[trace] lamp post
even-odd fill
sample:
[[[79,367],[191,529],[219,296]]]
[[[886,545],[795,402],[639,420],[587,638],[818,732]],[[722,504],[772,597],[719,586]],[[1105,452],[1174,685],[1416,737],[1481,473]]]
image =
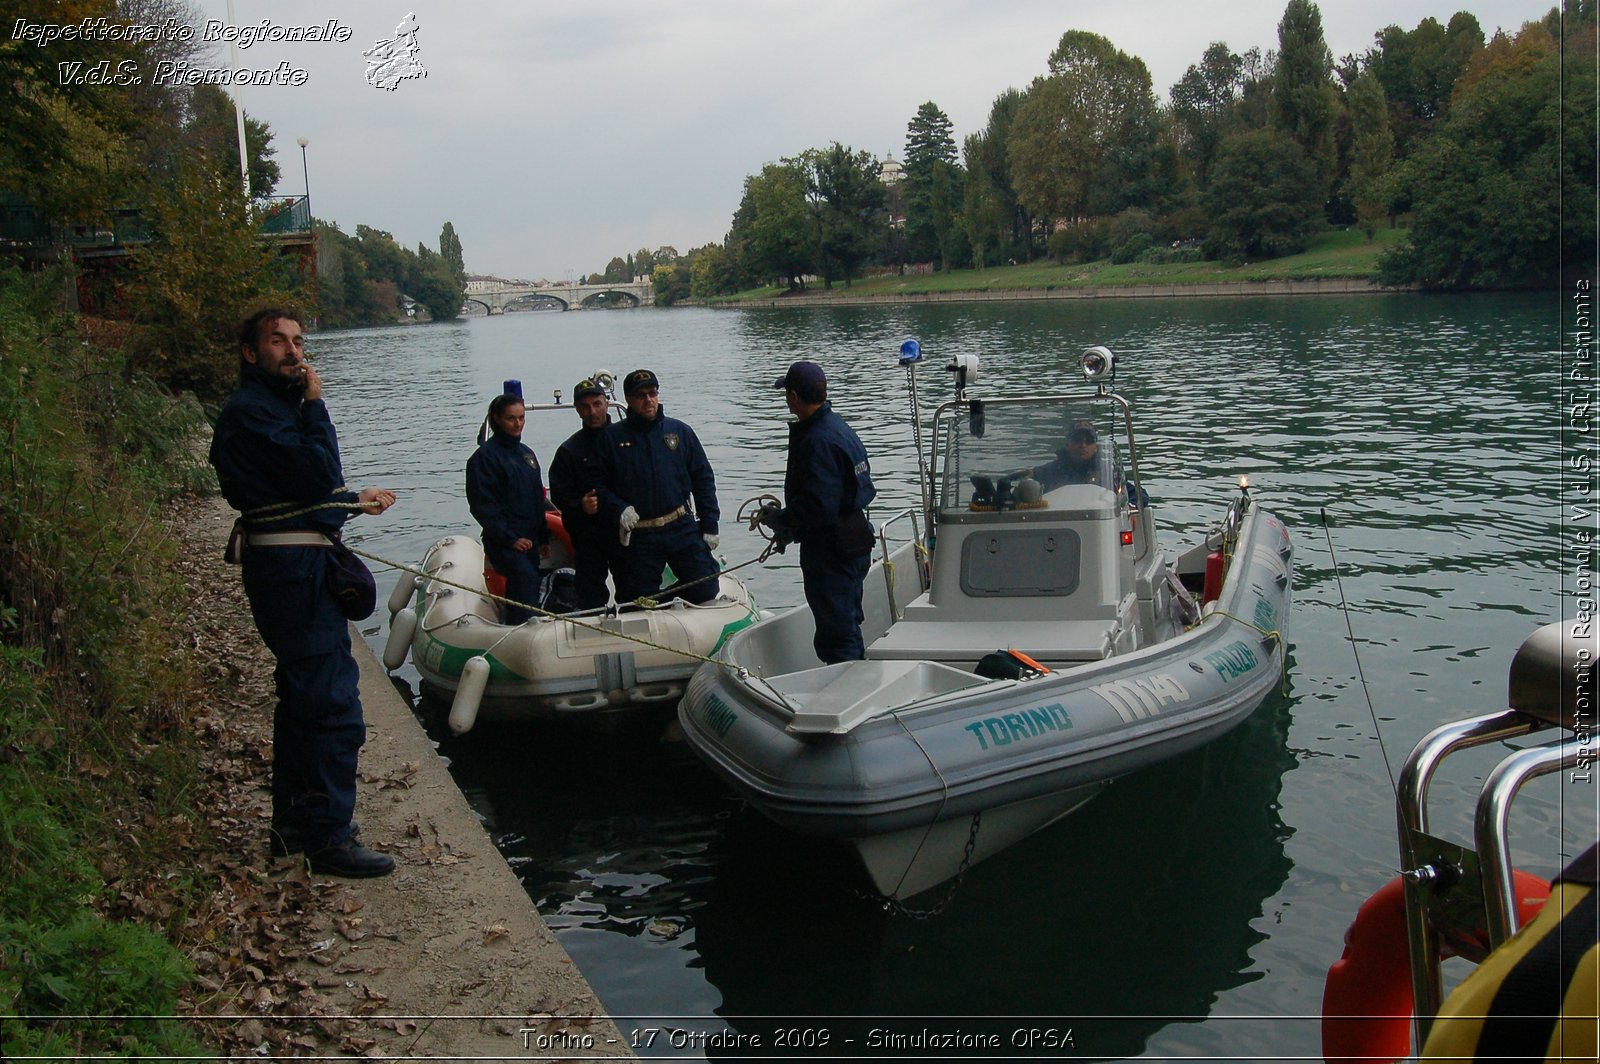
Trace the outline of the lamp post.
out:
[[[303,179],[305,189],[306,209],[309,226],[311,215],[309,200],[309,182],[306,149],[309,141],[307,137],[303,135],[297,138],[297,142],[301,149],[302,153]]]
[[[302,135],[297,138],[297,142],[301,149],[307,225],[307,229],[311,234],[311,241],[309,257],[309,269],[311,277],[311,287],[314,294],[318,291],[317,260],[314,221],[311,212],[309,197],[309,178],[306,152],[308,138]],[[317,322],[314,318],[311,326],[316,327]]]

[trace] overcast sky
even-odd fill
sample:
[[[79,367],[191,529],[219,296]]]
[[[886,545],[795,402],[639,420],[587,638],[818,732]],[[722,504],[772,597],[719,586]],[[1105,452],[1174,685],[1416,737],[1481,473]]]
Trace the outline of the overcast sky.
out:
[[[903,157],[907,124],[921,103],[932,99],[953,121],[956,140],[983,127],[994,98],[1009,87],[1026,88],[1069,28],[1096,32],[1147,64],[1159,100],[1214,40],[1237,51],[1275,49],[1284,0],[1232,0],[1228,4],[1172,0],[698,0],[680,3],[517,0],[364,0],[341,4],[233,0],[235,23],[294,27],[335,17],[353,32],[347,43],[259,43],[237,52],[237,66],[270,69],[285,61],[308,72],[303,85],[241,87],[246,112],[271,124],[283,176],[277,192],[297,195],[306,188],[297,137],[309,139],[305,156],[314,213],[352,233],[357,222],[390,231],[402,244],[435,246],[446,219],[456,227],[470,272],[555,280],[603,270],[611,257],[668,244],[682,251],[724,238],[746,178],[768,162],[837,140],[854,149]],[[1414,0],[1340,0],[1321,4],[1326,39],[1335,57],[1366,50],[1381,27],[1447,19],[1463,7],[1477,16],[1487,35],[1544,16],[1552,2],[1485,0],[1458,6]],[[367,84],[364,50],[389,37],[408,12],[415,12],[424,79],[402,81],[391,92]],[[201,0],[201,15],[226,22],[227,0]],[[227,67],[229,51],[220,44],[210,64]]]

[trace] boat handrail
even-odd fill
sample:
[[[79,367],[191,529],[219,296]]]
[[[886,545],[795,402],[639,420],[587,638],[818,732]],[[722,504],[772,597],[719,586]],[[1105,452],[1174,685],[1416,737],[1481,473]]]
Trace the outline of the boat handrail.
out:
[[[926,522],[931,537],[938,505],[937,478],[943,479],[946,473],[941,465],[941,442],[945,437],[943,420],[978,401],[985,408],[1028,405],[1043,402],[1084,401],[1108,402],[1120,408],[1126,441],[1127,480],[1132,484],[1132,493],[1127,501],[1131,509],[1144,511],[1146,495],[1139,470],[1138,447],[1135,436],[1129,400],[1116,392],[1098,391],[1092,394],[1070,393],[1053,393],[995,398],[963,397],[945,401],[935,408],[932,423],[931,462],[928,475],[930,481]],[[1136,536],[1134,563],[1143,562],[1154,548],[1153,536]]]

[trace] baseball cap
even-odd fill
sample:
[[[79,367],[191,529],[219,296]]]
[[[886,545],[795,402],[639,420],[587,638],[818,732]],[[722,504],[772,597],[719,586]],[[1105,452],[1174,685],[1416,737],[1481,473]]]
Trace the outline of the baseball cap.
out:
[[[625,396],[629,396],[638,391],[648,388],[659,388],[659,383],[657,377],[652,371],[645,369],[637,369],[626,376],[623,383],[623,391]]]
[[[1081,424],[1074,425],[1067,435],[1068,441],[1090,443],[1097,442],[1097,431],[1092,425]]]
[[[575,385],[573,395],[574,403],[591,396],[597,395],[606,396],[606,389],[597,381],[591,378],[586,378]]]
[[[790,365],[785,375],[774,381],[774,387],[781,390],[794,390],[806,402],[820,402],[826,394],[826,374],[818,364],[808,361],[797,361]]]

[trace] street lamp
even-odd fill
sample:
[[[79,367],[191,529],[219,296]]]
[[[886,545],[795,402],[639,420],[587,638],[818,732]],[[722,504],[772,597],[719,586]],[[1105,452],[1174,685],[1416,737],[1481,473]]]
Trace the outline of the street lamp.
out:
[[[309,141],[307,137],[303,135],[297,138],[297,142],[301,149],[302,153],[303,179],[304,183],[308,225],[310,224],[311,214],[309,202],[309,181],[306,154],[306,149]]]

